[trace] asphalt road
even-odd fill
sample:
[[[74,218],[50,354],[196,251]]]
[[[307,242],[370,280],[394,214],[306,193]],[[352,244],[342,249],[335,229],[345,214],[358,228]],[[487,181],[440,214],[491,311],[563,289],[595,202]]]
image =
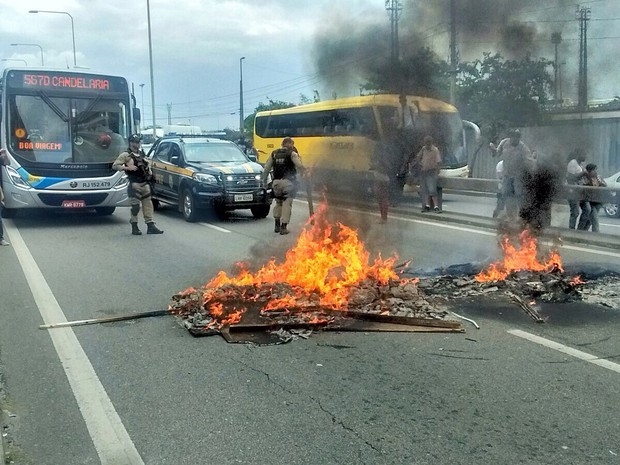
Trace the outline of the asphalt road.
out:
[[[57,465],[111,464],[274,464],[620,464],[620,368],[619,309],[580,304],[542,307],[549,322],[538,325],[514,306],[473,300],[458,306],[459,314],[475,319],[480,330],[465,322],[466,333],[315,333],[308,339],[277,346],[228,345],[221,337],[194,338],[170,316],[63,329],[40,330],[39,324],[110,316],[166,308],[172,295],[191,286],[200,286],[221,270],[229,271],[239,259],[261,264],[271,257],[282,258],[308,217],[300,200],[294,207],[293,233],[286,236],[273,235],[271,219],[255,220],[243,213],[222,222],[211,217],[191,225],[170,209],[157,212],[156,218],[165,235],[130,237],[127,209],[105,218],[84,214],[27,214],[4,222],[12,246],[0,249],[0,359],[4,381],[5,451],[16,464]],[[498,258],[495,232],[406,214],[392,214],[387,225],[376,224],[377,214],[347,209],[330,209],[330,218],[356,228],[370,251],[412,260],[412,269],[427,269],[465,263],[483,263]],[[612,268],[618,265],[619,251],[576,245],[561,249],[564,263],[576,267],[594,262]]]

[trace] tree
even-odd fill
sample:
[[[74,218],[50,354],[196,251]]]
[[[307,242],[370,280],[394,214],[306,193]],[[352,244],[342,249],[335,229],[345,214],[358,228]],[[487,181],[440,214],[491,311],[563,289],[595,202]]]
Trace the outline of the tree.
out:
[[[478,122],[485,134],[491,139],[497,138],[502,131],[509,127],[535,125],[541,120],[541,104],[546,103],[551,93],[552,78],[547,69],[554,63],[542,58],[535,60],[528,54],[520,61],[503,59],[500,54],[487,52],[483,59],[461,64],[457,78],[457,105],[463,118]]]
[[[254,127],[254,120],[257,112],[264,111],[274,110],[296,106],[296,104],[282,101],[269,99],[268,103],[259,102],[259,103],[252,114],[248,115],[244,118],[244,127],[245,133],[251,138],[253,137]],[[301,93],[300,97],[302,100],[302,104],[305,97]]]

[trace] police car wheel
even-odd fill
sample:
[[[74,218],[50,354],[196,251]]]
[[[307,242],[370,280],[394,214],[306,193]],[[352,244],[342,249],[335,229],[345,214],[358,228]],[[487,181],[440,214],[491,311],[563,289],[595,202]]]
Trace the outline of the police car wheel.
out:
[[[605,212],[607,216],[612,217],[620,217],[620,213],[618,208],[618,204],[605,204],[604,207]]]
[[[195,222],[198,218],[198,211],[196,207],[194,198],[191,193],[190,189],[184,189],[183,194],[181,198],[181,210],[183,214],[184,218],[187,222]]]
[[[251,211],[254,218],[258,219],[262,219],[267,217],[269,213],[270,209],[270,205],[260,205],[262,206],[257,206],[251,207]]]

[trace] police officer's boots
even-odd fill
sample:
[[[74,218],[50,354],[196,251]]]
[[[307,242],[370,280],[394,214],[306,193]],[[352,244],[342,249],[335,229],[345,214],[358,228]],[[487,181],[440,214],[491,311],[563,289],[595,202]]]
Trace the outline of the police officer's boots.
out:
[[[137,223],[131,223],[132,229],[132,235],[142,235],[142,233],[139,228]]]
[[[279,218],[277,218],[275,219],[275,223],[274,232],[276,233],[280,233],[281,231],[281,223]]]
[[[151,222],[147,223],[147,234],[163,234],[164,231],[161,230],[156,227],[154,222]]]
[[[289,233],[290,232],[287,228],[287,223],[281,223],[280,230],[280,235],[285,235]]]

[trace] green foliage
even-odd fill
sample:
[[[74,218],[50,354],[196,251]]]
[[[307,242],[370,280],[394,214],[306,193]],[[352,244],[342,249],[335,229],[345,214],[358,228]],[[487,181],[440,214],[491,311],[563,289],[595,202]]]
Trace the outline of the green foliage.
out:
[[[552,79],[547,69],[552,66],[552,62],[542,58],[533,60],[529,54],[519,61],[513,60],[503,60],[500,54],[485,53],[483,59],[461,64],[457,78],[457,105],[463,118],[478,122],[485,135],[491,139],[495,139],[508,127],[516,127],[536,124],[541,120],[541,105],[545,103],[550,95]]]
[[[252,114],[248,115],[244,118],[244,131],[247,139],[252,139],[253,135],[254,127],[254,120],[257,112],[264,111],[274,110],[296,106],[296,104],[282,101],[269,99],[267,104],[260,102],[259,103]],[[302,94],[300,94],[300,104],[309,103],[309,99]]]

